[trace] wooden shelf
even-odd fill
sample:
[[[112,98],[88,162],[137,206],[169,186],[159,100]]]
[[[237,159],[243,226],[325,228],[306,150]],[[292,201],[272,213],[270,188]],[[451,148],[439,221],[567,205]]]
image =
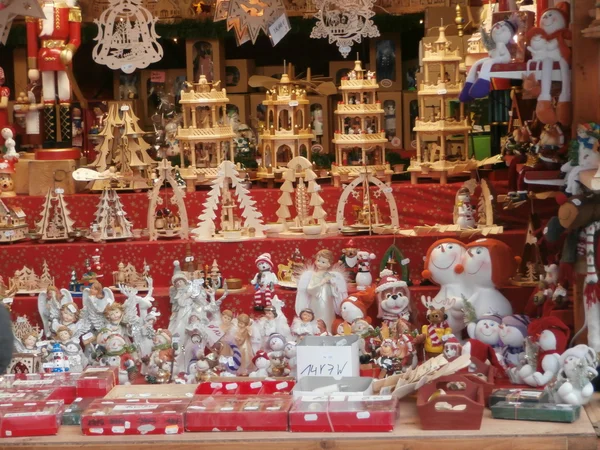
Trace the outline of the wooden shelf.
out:
[[[597,437],[586,413],[583,409],[580,419],[572,424],[520,421],[495,420],[488,409],[485,410],[481,429],[470,431],[426,431],[421,429],[414,400],[404,400],[400,406],[401,414],[395,431],[388,433],[248,433],[241,432],[187,433],[176,436],[109,436],[83,437],[78,427],[62,427],[59,435],[50,437],[24,438],[9,438],[0,440],[0,449],[5,450],[10,449],[27,450],[31,449],[58,450],[69,448],[124,450],[153,449],[176,446],[180,450],[207,448],[214,450],[238,450],[242,449],[279,450],[283,449],[306,450],[332,449],[363,450],[370,447],[379,450],[400,450],[404,449],[419,450],[485,450],[510,448],[514,450],[545,449],[561,449],[592,450],[597,448]]]

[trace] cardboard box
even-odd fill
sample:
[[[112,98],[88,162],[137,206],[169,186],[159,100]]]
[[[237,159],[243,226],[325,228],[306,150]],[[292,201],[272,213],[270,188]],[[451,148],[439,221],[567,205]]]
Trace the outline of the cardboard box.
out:
[[[339,87],[341,84],[341,78],[347,75],[348,72],[354,69],[355,62],[347,59],[343,61],[329,61],[329,77],[331,77],[333,82]]]
[[[205,75],[209,82],[221,81],[223,88],[226,82],[224,41],[219,39],[207,39],[189,40],[186,40],[186,71],[187,81],[197,83],[201,74]]]
[[[251,396],[243,398],[238,398],[222,396],[205,396],[194,399],[188,408],[185,415],[186,431],[288,431],[288,413],[292,403],[291,397]]]
[[[402,115],[403,111],[402,104],[402,92],[378,92],[378,98],[385,112],[384,116],[383,127],[388,142],[385,147],[388,149],[402,149],[404,144],[403,137],[403,119]]]
[[[338,395],[359,396],[367,396],[373,393],[372,387],[373,379],[369,377],[327,377],[311,376],[299,379],[292,392],[294,398],[322,396],[334,393]]]
[[[250,103],[248,95],[244,94],[231,94],[230,95],[228,91],[227,97],[229,101],[226,107],[227,113],[229,116],[230,112],[237,112],[239,118],[240,124],[246,124],[250,126],[250,113],[251,113],[249,105]]]
[[[322,337],[318,336],[306,336],[297,346],[297,367],[298,381],[306,376],[329,377],[359,377],[360,365],[358,353],[358,336],[344,336],[340,337],[326,336]]]
[[[0,435],[3,437],[18,437],[41,436],[56,435],[60,426],[62,416],[64,409],[64,403],[59,400],[52,400],[48,401],[32,402],[25,404],[16,404],[4,406],[0,405]]]
[[[402,63],[401,46],[401,37],[400,33],[384,33],[379,37],[374,39],[370,39],[370,70],[375,71],[380,91],[401,91],[403,83]]]
[[[189,400],[162,400],[158,399],[133,401],[128,399],[119,399],[107,400],[103,399],[94,401],[81,416],[81,426],[83,435],[139,435],[182,434],[184,430],[184,414],[189,404]]]
[[[76,164],[74,160],[59,160],[53,161],[45,160],[41,161],[37,160],[29,161],[29,173],[28,177],[29,185],[29,196],[45,196],[49,189],[62,188],[67,195],[75,193],[75,184],[72,175],[76,168]]]
[[[77,381],[76,390],[78,397],[86,398],[93,397],[99,398],[103,397],[111,391],[118,382],[118,367],[88,367],[80,376]]]
[[[196,385],[184,384],[180,384],[148,385],[145,384],[141,385],[124,385],[116,386],[103,398],[108,400],[113,399],[168,399],[189,398],[193,397],[196,389]]]
[[[315,135],[315,139],[313,141],[313,145],[321,145],[321,150],[325,153],[329,153],[333,136],[331,132],[330,121],[330,113],[328,97],[324,96],[315,96],[311,95],[307,97],[310,102],[309,107],[310,118],[309,119],[312,130]]]
[[[225,61],[225,80],[221,83],[226,89],[228,94],[232,93],[246,93],[251,92],[255,90],[248,85],[249,79],[255,72],[255,64],[254,60],[248,59],[229,59]]]
[[[416,134],[413,130],[415,125],[415,121],[419,114],[418,95],[416,91],[404,91],[402,94],[402,108],[403,112],[402,114],[404,150],[416,150]]]

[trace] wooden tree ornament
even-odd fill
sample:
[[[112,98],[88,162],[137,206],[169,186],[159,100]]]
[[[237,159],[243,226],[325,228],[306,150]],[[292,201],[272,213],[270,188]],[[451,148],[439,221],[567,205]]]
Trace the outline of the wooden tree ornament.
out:
[[[158,169],[159,176],[155,183],[154,187],[148,195],[150,200],[148,209],[147,224],[149,232],[149,237],[151,241],[161,238],[173,238],[178,237],[182,239],[188,239],[189,235],[189,227],[186,207],[184,202],[185,192],[178,184],[174,177],[174,169],[169,161],[165,159],[159,163]],[[157,206],[163,206],[168,195],[164,190],[164,199],[161,195],[161,188],[166,181],[172,190],[172,195],[169,200],[170,204],[176,206],[177,211],[172,211],[166,207],[157,211]]]
[[[199,216],[200,222],[197,228],[192,231],[195,240],[200,241],[222,238],[227,239],[258,238],[264,238],[266,227],[263,222],[262,215],[256,208],[256,202],[252,198],[249,191],[245,186],[244,180],[240,175],[234,162],[226,160],[221,163],[216,177],[212,183],[212,188],[207,197],[202,214]],[[236,206],[230,191],[230,185],[233,190],[241,211],[242,221],[234,215]],[[215,223],[219,206],[221,204],[221,211],[220,230],[217,231]]]
[[[33,236],[43,242],[48,241],[69,240],[79,236],[80,232],[74,228],[74,221],[70,217],[70,212],[65,201],[62,188],[49,189],[45,199],[40,221],[36,222],[36,232]]]
[[[102,193],[97,207],[95,221],[90,225],[91,231],[89,238],[98,241],[129,239],[133,237],[132,224],[127,218],[123,206],[117,193],[114,189],[105,189]]]
[[[319,194],[320,188],[316,181],[317,175],[312,169],[312,163],[304,157],[297,157],[288,162],[288,167],[283,174],[284,182],[280,189],[282,193],[278,201],[280,206],[277,212],[278,222],[282,224],[284,231],[301,232],[308,234],[323,234],[327,232],[326,213],[323,208],[324,201]],[[292,216],[290,209],[293,204],[295,207],[296,216]],[[288,220],[293,218],[293,224]]]

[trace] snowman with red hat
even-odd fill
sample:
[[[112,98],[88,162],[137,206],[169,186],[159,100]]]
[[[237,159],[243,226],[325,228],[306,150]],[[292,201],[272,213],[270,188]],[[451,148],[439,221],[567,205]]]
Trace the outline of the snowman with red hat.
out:
[[[253,378],[265,378],[269,376],[268,370],[271,365],[271,362],[269,356],[266,351],[262,350],[258,350],[252,360],[253,363],[258,370],[251,372],[249,376]]]
[[[351,328],[352,324],[358,320],[362,319],[370,323],[371,319],[367,316],[367,312],[374,300],[374,291],[371,289],[367,291],[358,292],[348,297],[342,301],[340,308],[341,317],[336,318],[333,323],[332,330],[333,333],[339,335],[344,335],[344,328]]]
[[[375,259],[375,254],[364,251],[359,251],[357,254],[358,262],[356,271],[356,275],[355,279],[358,291],[364,290],[371,285],[373,281],[371,271],[371,261]]]
[[[278,283],[278,279],[274,271],[274,265],[271,259],[270,253],[263,253],[256,258],[255,263],[258,270],[251,282],[255,288],[254,303],[254,310],[259,311],[263,311],[266,306],[271,306],[271,301],[273,296],[274,288]]]

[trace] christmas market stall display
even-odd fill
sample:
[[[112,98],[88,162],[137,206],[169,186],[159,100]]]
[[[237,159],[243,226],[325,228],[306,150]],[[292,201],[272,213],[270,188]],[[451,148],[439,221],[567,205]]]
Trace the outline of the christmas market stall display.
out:
[[[599,420],[597,385],[600,345],[600,297],[598,237],[600,229],[600,126],[597,31],[600,14],[593,0],[561,1],[319,0],[314,2],[223,0],[0,1],[0,312],[10,318],[0,377],[0,447],[126,449],[144,446],[283,448],[552,448],[597,449]]]

